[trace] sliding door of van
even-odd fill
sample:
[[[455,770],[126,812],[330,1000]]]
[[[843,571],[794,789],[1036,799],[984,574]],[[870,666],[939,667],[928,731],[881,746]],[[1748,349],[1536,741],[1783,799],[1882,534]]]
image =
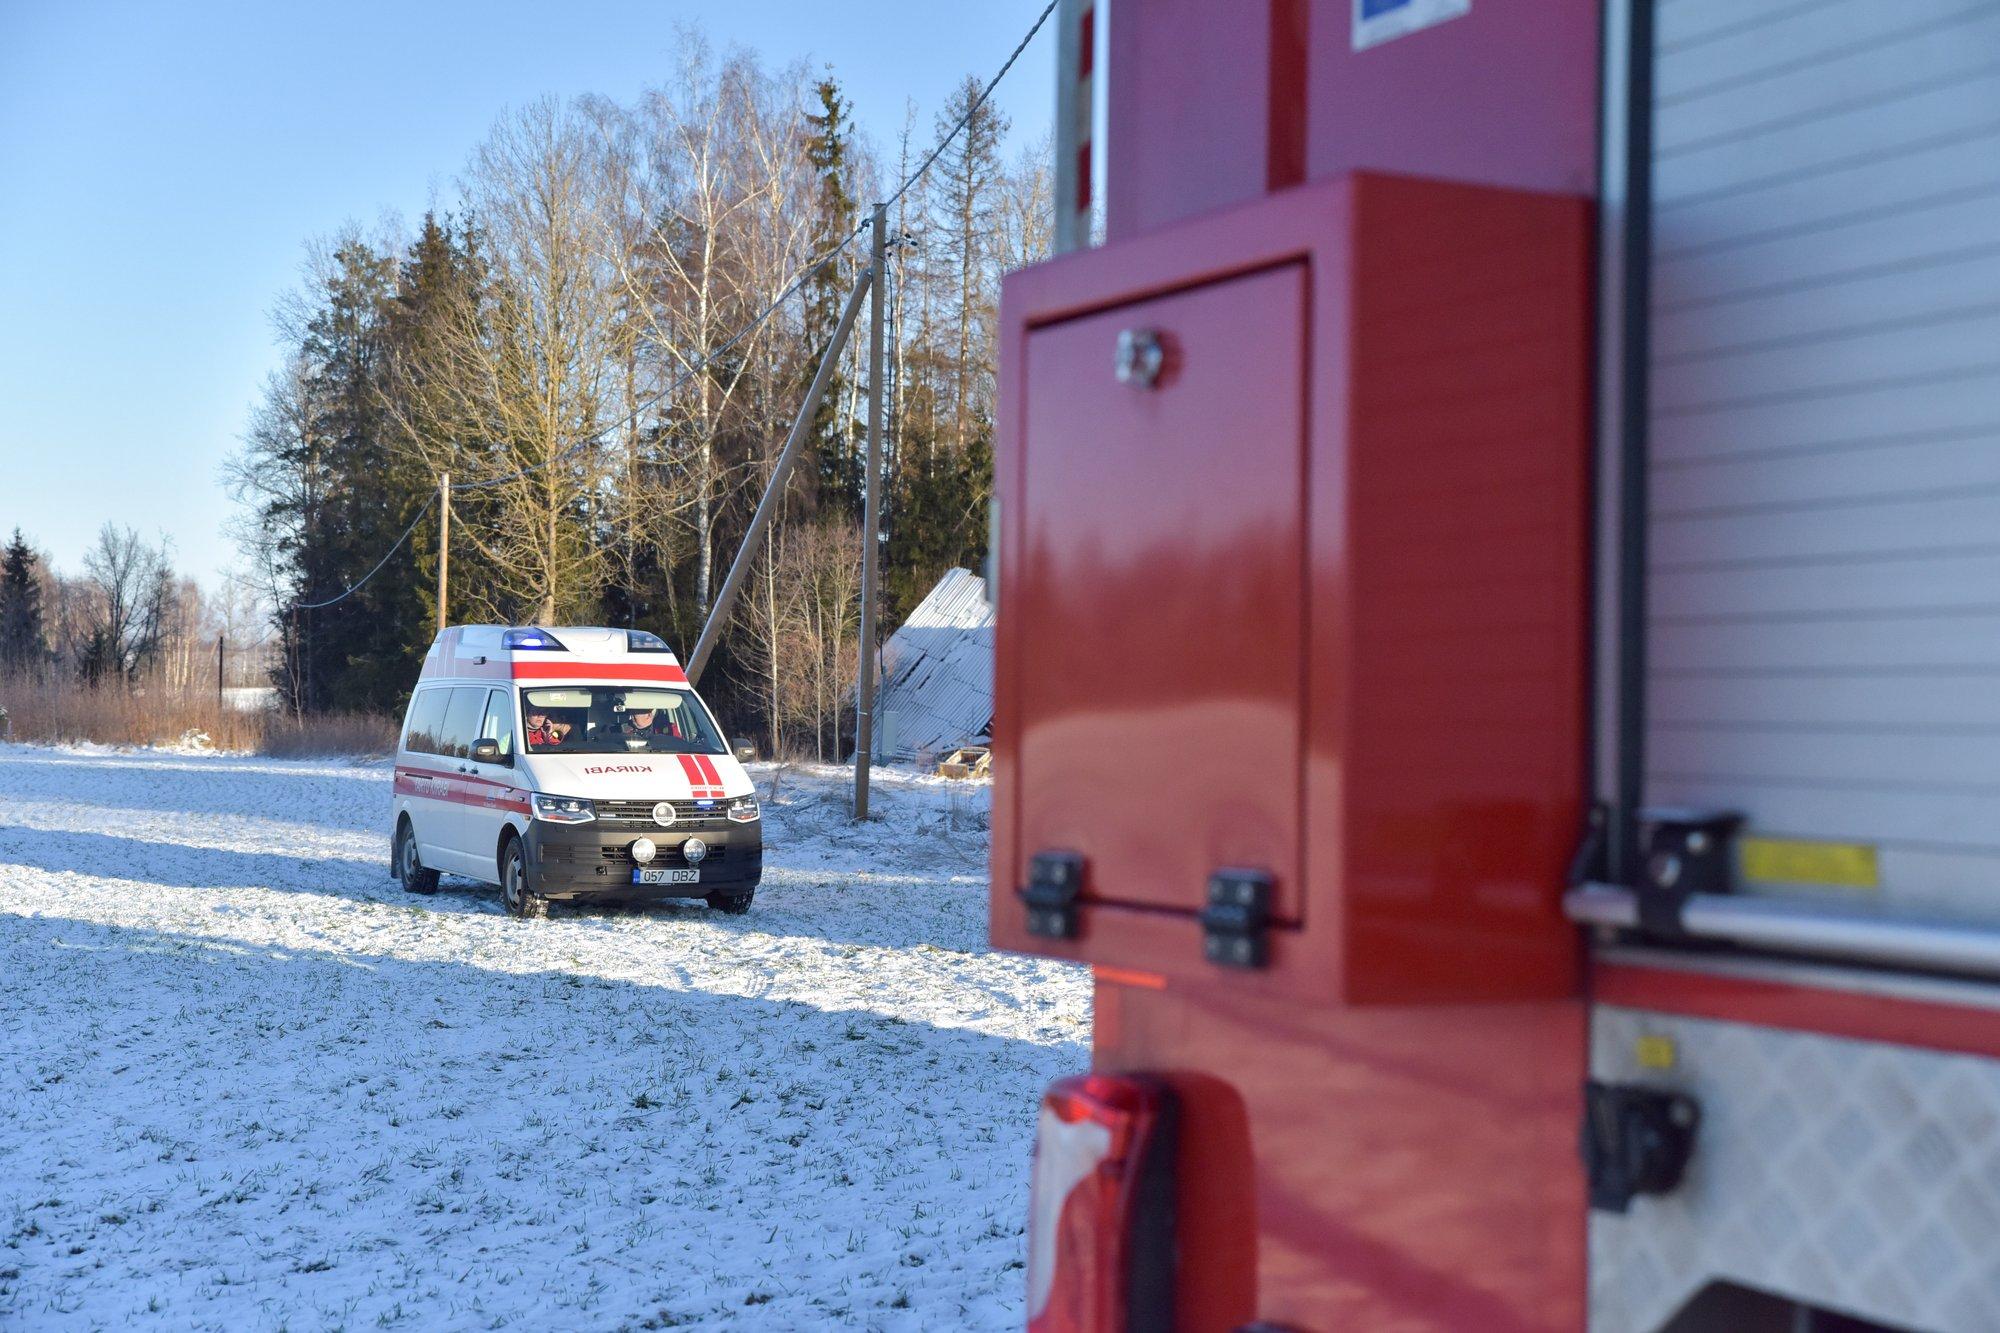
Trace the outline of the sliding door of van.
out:
[[[451,688],[443,720],[440,770],[448,775],[449,800],[441,810],[438,859],[431,864],[454,873],[490,880],[494,873],[490,857],[475,856],[471,851],[485,821],[472,805],[480,786],[469,754],[480,729],[489,690],[482,686],[455,686]]]
[[[413,698],[396,775],[396,792],[408,798],[407,810],[424,866],[450,870],[455,791],[454,782],[458,761],[449,757],[444,726],[452,692],[448,687],[419,688]]]

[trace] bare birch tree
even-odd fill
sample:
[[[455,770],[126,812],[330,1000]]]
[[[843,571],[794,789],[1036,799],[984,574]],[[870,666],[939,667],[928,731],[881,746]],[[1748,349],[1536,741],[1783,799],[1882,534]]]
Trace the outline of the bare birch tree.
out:
[[[686,38],[676,86],[647,93],[637,112],[646,168],[636,178],[636,206],[647,225],[639,245],[627,253],[624,277],[647,344],[670,384],[686,383],[668,406],[667,429],[681,449],[678,478],[686,483],[685,507],[692,510],[696,612],[705,616],[712,596],[719,497],[723,479],[719,448],[723,417],[741,386],[748,359],[719,357],[731,326],[749,315],[748,301],[732,251],[740,215],[754,207],[755,184],[739,178],[734,140],[739,114],[746,109],[740,75],[713,68],[705,43]]]
[[[101,529],[96,545],[84,555],[84,569],[95,589],[97,614],[91,628],[95,670],[129,680],[156,657],[173,605],[175,586],[167,547],[148,545],[133,529],[108,523]]]

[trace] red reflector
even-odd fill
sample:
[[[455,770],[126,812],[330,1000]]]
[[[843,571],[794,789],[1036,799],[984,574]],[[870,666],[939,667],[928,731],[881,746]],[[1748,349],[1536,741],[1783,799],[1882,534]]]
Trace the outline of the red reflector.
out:
[[[1027,1274],[1029,1333],[1110,1333],[1167,1326],[1171,1309],[1173,1268],[1172,1093],[1161,1083],[1138,1077],[1091,1074],[1057,1081],[1045,1094],[1040,1114],[1031,1187]]]

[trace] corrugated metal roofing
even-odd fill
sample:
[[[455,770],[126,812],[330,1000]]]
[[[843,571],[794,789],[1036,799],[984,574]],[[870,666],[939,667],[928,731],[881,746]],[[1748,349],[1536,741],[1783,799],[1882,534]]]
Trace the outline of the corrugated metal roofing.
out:
[[[875,748],[878,760],[929,762],[958,745],[988,741],[993,713],[994,620],[981,577],[956,567],[948,571],[883,646]]]

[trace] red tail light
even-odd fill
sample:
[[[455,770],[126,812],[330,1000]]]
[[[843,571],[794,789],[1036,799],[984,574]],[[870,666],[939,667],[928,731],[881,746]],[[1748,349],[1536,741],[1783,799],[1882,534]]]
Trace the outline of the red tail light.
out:
[[[1056,1081],[1044,1095],[1035,1149],[1028,1234],[1028,1327],[1031,1333],[1111,1333],[1171,1327],[1174,1223],[1172,1165],[1174,1101],[1165,1085],[1143,1078],[1093,1074]]]

